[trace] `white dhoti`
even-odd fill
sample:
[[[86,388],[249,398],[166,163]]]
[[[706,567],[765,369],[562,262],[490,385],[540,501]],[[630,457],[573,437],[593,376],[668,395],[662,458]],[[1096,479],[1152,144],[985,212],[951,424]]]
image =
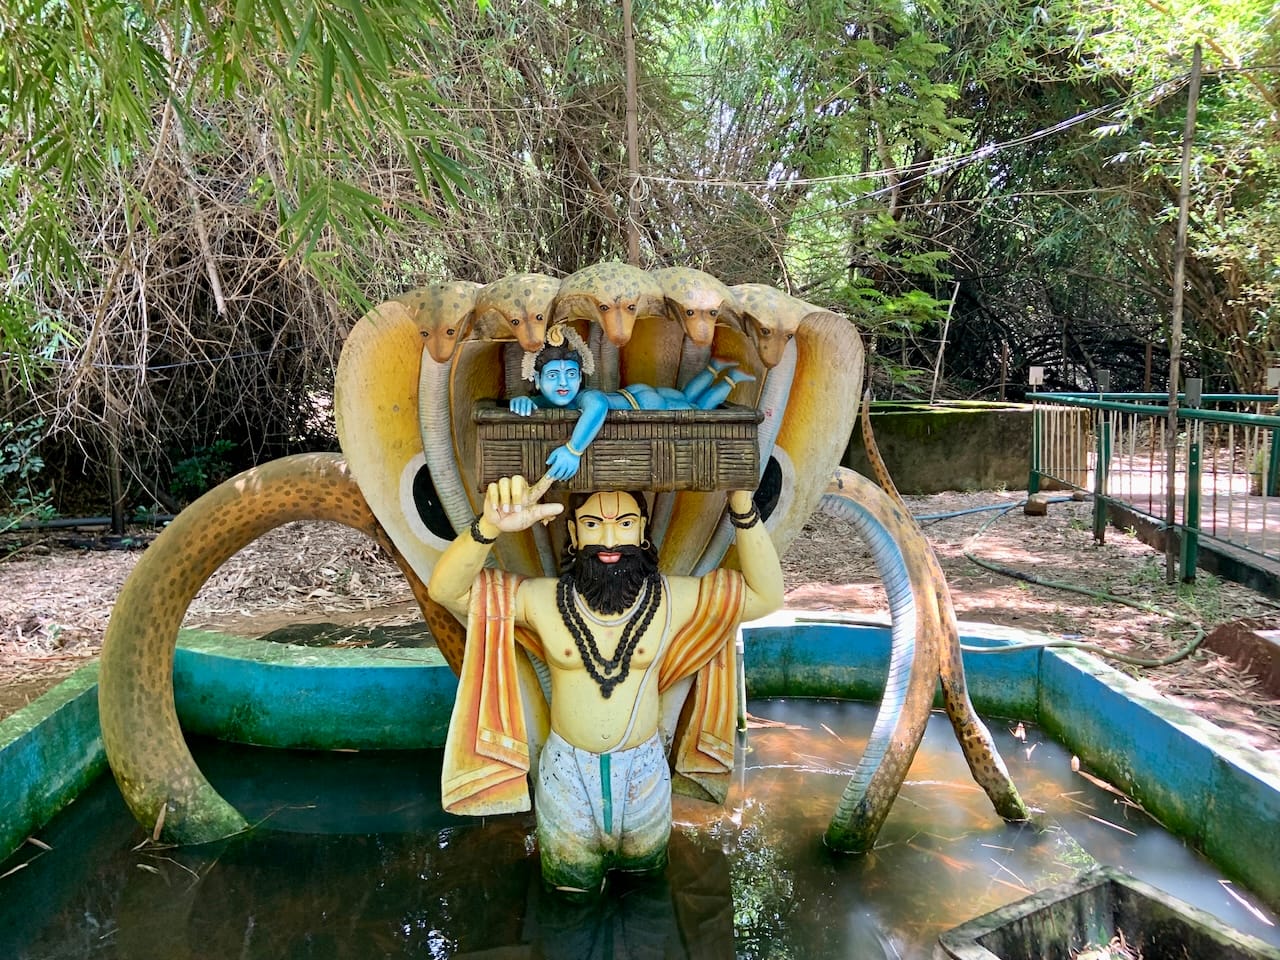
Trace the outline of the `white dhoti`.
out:
[[[608,870],[649,871],[664,867],[671,826],[671,776],[660,736],[656,734],[636,747],[599,754],[572,746],[553,731],[542,751],[537,774],[535,809],[544,878],[554,886],[590,891],[598,890]]]

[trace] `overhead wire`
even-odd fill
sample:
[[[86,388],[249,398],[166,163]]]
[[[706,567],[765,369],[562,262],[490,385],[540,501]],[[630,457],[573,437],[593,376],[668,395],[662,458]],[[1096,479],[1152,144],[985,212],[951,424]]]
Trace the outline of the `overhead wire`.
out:
[[[1055,135],[1096,117],[1112,113],[1162,88],[1172,88],[1161,92],[1161,98],[1172,95],[1184,81],[1183,77],[1157,82],[1110,102],[1061,120],[1032,132],[1003,141],[978,147],[965,153],[935,161],[925,165],[913,164],[902,167],[885,168],[850,174],[834,174],[822,177],[769,179],[752,181],[709,178],[698,179],[646,176],[642,179],[681,185],[725,186],[742,187],[816,186],[886,178],[891,179],[892,184],[859,195],[855,200],[869,199],[909,183],[981,160],[985,160],[998,153]]]

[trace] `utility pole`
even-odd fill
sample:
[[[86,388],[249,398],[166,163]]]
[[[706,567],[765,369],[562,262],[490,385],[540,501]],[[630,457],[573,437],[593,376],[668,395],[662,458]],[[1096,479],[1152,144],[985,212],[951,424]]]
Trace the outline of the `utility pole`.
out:
[[[1188,95],[1188,102],[1182,147],[1178,215],[1174,254],[1174,270],[1170,340],[1169,395],[1166,435],[1166,582],[1173,585],[1177,580],[1177,550],[1174,540],[1176,514],[1177,422],[1179,375],[1184,297],[1186,249],[1189,212],[1190,157],[1194,135],[1201,76],[1201,48],[1198,42],[1194,47]]]
[[[626,99],[625,116],[628,168],[629,173],[626,217],[627,263],[640,267],[639,218],[638,98],[635,43],[631,0],[622,0],[622,11],[624,34]]]

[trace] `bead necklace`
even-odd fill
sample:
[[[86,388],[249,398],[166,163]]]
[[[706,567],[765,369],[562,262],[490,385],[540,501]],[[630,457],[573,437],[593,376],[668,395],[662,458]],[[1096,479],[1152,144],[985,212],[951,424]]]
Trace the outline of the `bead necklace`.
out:
[[[634,615],[643,603],[647,602],[652,585],[652,580],[646,580],[637,594],[636,598],[628,608],[611,617],[602,616],[591,609],[582,598],[576,587],[571,587],[571,593],[576,610],[596,625],[604,627],[615,627]]]
[[[593,634],[579,612],[576,592],[570,576],[562,577],[557,585],[556,600],[563,622],[573,638],[588,674],[598,686],[604,699],[610,698],[614,688],[626,680],[629,673],[631,660],[640,639],[646,631],[660,603],[662,591],[653,587],[658,580],[657,575],[647,580],[640,596],[632,608],[638,613],[628,621],[619,640],[613,657],[607,659],[601,655]]]

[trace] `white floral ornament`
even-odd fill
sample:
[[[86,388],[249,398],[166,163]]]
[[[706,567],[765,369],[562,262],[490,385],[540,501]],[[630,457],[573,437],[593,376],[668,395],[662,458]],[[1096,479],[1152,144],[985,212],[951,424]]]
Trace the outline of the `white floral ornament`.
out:
[[[554,325],[547,330],[543,345],[560,346],[566,343],[579,355],[581,371],[586,377],[594,373],[594,359],[589,349],[580,336],[573,328],[562,323]],[[521,375],[523,380],[533,381],[535,377],[536,361],[542,350],[525,352],[522,359]]]

